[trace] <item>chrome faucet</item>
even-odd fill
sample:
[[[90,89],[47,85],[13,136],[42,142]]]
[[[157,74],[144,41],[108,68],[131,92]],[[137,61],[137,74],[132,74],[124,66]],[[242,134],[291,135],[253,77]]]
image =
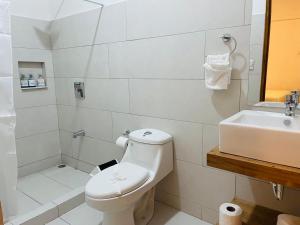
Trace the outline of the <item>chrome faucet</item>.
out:
[[[76,138],[80,136],[82,137],[85,136],[85,131],[84,130],[80,130],[76,132],[73,132],[73,138]]]
[[[291,94],[286,96],[286,100],[285,103],[286,107],[285,111],[285,115],[288,116],[294,117],[296,114],[296,110],[299,104],[299,101],[300,91],[292,91]]]

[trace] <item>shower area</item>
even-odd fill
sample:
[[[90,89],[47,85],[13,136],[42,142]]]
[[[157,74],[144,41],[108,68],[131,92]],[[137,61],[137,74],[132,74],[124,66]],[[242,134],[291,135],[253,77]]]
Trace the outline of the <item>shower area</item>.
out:
[[[11,25],[13,60],[13,86],[16,117],[16,147],[18,164],[17,205],[15,215],[6,216],[6,220],[13,224],[45,224],[71,210],[84,202],[84,186],[90,178],[89,173],[98,165],[114,159],[121,159],[125,151],[115,145],[116,138],[122,134],[126,128],[122,126],[114,127],[113,122],[114,113],[128,113],[128,81],[117,77],[111,77],[109,65],[109,47],[111,43],[125,40],[125,2],[115,1],[104,2],[84,0],[65,0],[49,1],[48,9],[44,6],[45,2],[30,5],[27,1],[26,10],[23,0],[14,0],[11,6]],[[44,9],[44,12],[36,13],[38,9]]]

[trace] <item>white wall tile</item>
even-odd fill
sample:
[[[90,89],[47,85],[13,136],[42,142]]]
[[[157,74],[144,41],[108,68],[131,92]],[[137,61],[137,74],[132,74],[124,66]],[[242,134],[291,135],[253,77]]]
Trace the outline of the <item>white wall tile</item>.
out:
[[[74,15],[53,21],[51,28],[51,38],[52,44],[54,49],[72,47],[78,46],[91,45],[96,34],[97,25],[101,9],[97,9],[86,12]]]
[[[78,131],[82,129],[86,131],[86,136],[109,141],[112,141],[112,119],[111,112],[92,109],[74,107],[72,106],[58,106],[59,125],[60,129],[66,130],[70,132]]]
[[[4,0],[0,2],[0,33],[2,33],[9,34],[11,30],[10,27],[10,1],[8,1]]]
[[[19,78],[19,73],[18,62],[44,62],[45,64],[45,74],[47,78],[52,77],[54,77],[52,54],[51,50],[32,49],[24,48],[13,48],[13,73],[15,78]]]
[[[102,13],[98,30],[97,29],[97,34],[95,42],[96,44],[103,43],[122,41],[126,40],[126,4],[125,2],[121,2],[116,4],[110,5],[104,7]]]
[[[131,102],[131,111],[136,114],[140,115],[144,115],[188,121],[197,122],[202,122],[212,124],[217,124],[221,120],[239,111],[239,103],[240,81],[232,81],[228,91],[212,91],[205,88],[204,80],[194,81],[184,81],[174,80],[170,81],[162,80],[130,80]]]
[[[50,32],[50,22],[48,21],[38,20],[22,17],[12,16],[12,43],[13,47],[35,48],[40,49],[51,49]]]
[[[248,91],[248,104],[251,105],[255,104],[259,102],[260,102],[261,78],[260,76],[249,76],[249,81],[248,79],[249,84]]]
[[[91,47],[90,46],[65,49],[55,50],[53,52],[54,69],[56,77],[92,77],[101,78],[109,76],[108,65],[108,47],[105,45],[99,45]]]
[[[113,113],[114,139],[122,135],[123,132],[128,129],[132,131],[136,129],[149,128],[153,128],[165,131],[174,137],[174,145],[175,157],[178,159],[194,163],[201,164],[202,154],[202,126],[201,124],[185,122],[161,119],[148,117],[136,116],[127,114]]]
[[[204,47],[205,49],[205,36],[204,32],[198,32],[196,33],[147,39],[134,41],[122,42],[110,45],[110,69],[112,77],[154,78],[193,79],[203,79]]]
[[[18,138],[51,131],[55,131],[58,130],[58,123],[57,110],[56,105],[51,105],[47,106],[35,107],[29,108],[17,109],[16,112],[17,117],[16,136]]]
[[[263,206],[299,216],[300,216],[299,200],[300,196],[300,190],[294,189],[285,188],[283,199],[279,201],[274,197],[271,184],[268,182],[261,181],[243,176],[237,176],[236,187],[236,196],[247,201],[255,203]]]
[[[234,198],[235,192],[235,175],[214,169],[207,168],[197,165],[177,160],[175,166],[175,171],[172,173],[160,183],[160,188],[166,192],[175,195],[179,196],[189,201],[194,202],[211,209],[217,210],[220,205],[225,202],[230,202]]]
[[[250,48],[250,59],[253,59],[254,61],[254,70],[250,71],[249,74],[251,76],[257,76],[261,77],[262,73],[263,55],[263,44],[261,45],[251,45]]]
[[[0,77],[0,92],[1,90],[0,99],[0,116],[7,116],[14,115],[14,110],[13,91],[13,78],[11,77]]]
[[[250,35],[251,44],[258,44],[262,45],[264,42],[264,37],[265,31],[264,33],[265,25],[265,15],[263,14],[258,14],[260,15],[256,15],[252,16],[251,27],[251,37]]]
[[[219,128],[218,126],[204,125],[203,130],[203,157],[202,155],[203,161],[203,166],[206,166],[207,164],[207,153],[213,149],[214,148],[218,146],[219,142]]]
[[[47,81],[48,88],[46,89],[32,90],[21,90],[20,86],[20,82],[19,78],[15,79],[14,80],[14,84],[13,88],[14,92],[14,97],[15,107],[17,108],[21,108],[37,106],[53,105],[56,104],[55,87],[53,78],[48,78]]]
[[[212,224],[217,224],[219,220],[219,214],[217,210],[212,210],[208,208],[202,208],[202,218],[203,220],[208,222]]]
[[[236,79],[247,79],[249,70],[249,60],[250,30],[250,26],[242,26],[238,27],[214,30],[207,31],[206,36],[207,43],[206,44],[206,55],[215,54],[223,54],[229,52],[233,49],[234,45],[233,41],[228,45],[225,44],[220,37],[224,34],[229,33],[236,38],[237,42],[237,49],[231,58],[232,62],[233,71],[232,72],[232,77]]]
[[[59,144],[59,140],[58,131],[54,131],[54,132],[45,133],[33,136],[17,139],[16,141],[18,160],[18,166],[23,166],[30,163],[40,160],[55,156],[61,153],[60,147]]]
[[[117,159],[119,162],[122,157],[123,157],[124,151],[123,149],[119,147],[114,143],[107,142],[98,140],[91,138],[87,137],[83,139],[81,148],[79,154],[79,159],[85,162],[87,162],[94,165],[99,165],[103,163],[107,162],[113,159]]]
[[[19,166],[18,169],[18,175],[19,177],[23,177],[31,174],[36,173],[49,168],[56,166],[62,162],[60,154],[56,155],[56,156],[33,162],[33,163],[28,164],[23,166]]]
[[[75,105],[83,107],[98,108],[103,110],[107,110],[119,112],[129,112],[129,102],[128,81],[123,79],[89,79],[85,80],[79,79],[72,79],[56,78],[56,85],[57,103],[64,105]],[[74,81],[85,81],[86,98],[83,100],[76,100],[74,93]]]
[[[245,0],[235,1],[237,0],[166,0],[149,0],[145,1],[135,0],[129,0],[127,4],[127,36],[129,39],[133,39],[145,37],[149,37],[180,33],[197,31],[202,30],[216,28],[238,26],[244,24],[244,8]]]
[[[72,137],[72,133],[63,131],[61,137],[62,152],[67,155],[74,158],[93,165],[99,165],[114,159],[120,160],[124,154],[124,150],[112,143],[95,139],[94,138],[86,137],[74,139]]]
[[[251,24],[252,14],[252,10],[253,0],[246,0],[245,3],[245,23],[246,25]]]
[[[0,34],[0,73],[0,77],[3,76],[12,76],[12,54],[11,39],[10,35],[2,34]]]
[[[189,201],[185,199],[183,199],[178,196],[173,195],[168,193],[161,190],[157,190],[156,195],[156,197],[157,201],[161,202],[172,207],[173,208],[179,209],[181,211],[188,213],[188,214],[196,217],[201,219],[202,217],[202,208],[201,204],[198,204],[194,202]]]

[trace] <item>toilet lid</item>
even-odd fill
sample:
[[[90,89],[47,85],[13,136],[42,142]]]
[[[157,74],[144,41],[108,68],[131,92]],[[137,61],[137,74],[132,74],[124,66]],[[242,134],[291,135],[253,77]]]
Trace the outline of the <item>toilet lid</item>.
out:
[[[99,199],[105,199],[117,197],[123,195],[132,191],[143,185],[149,178],[149,174],[148,170],[140,166],[132,164],[133,163],[124,162],[119,164],[118,164],[104,170],[90,179],[86,186],[86,195],[92,198]]]

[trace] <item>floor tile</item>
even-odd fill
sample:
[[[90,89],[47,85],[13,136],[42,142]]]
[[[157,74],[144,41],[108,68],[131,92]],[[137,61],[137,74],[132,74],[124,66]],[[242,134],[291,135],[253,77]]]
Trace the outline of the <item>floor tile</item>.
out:
[[[70,225],[61,219],[59,218],[49,223],[45,224],[46,225]]]
[[[41,174],[42,174],[56,181],[73,189],[73,188],[77,188],[83,186],[85,186],[88,181],[90,178],[89,174],[86,173],[79,170],[77,170],[67,166],[68,167],[62,168],[52,168],[41,172]]]
[[[40,174],[34,174],[26,177],[22,178],[18,181],[18,184],[17,188],[24,193],[38,202],[44,204],[49,202],[71,191],[71,189],[52,180]]]
[[[91,208],[85,203],[84,203],[71,211],[62,216],[61,218],[68,223],[72,225],[97,225],[101,224],[102,220],[102,213]]]
[[[154,216],[149,224],[150,225],[180,225],[184,224],[193,225],[211,225],[195,217],[189,215],[185,213],[172,208],[160,203],[156,203],[154,214]]]
[[[23,193],[19,191],[17,191],[17,215],[21,215],[25,213],[29,212],[41,206],[41,204],[40,204],[29,197],[27,196]]]
[[[184,224],[195,225],[212,225],[197,218],[160,203],[156,203],[155,210],[153,218],[149,224],[150,225],[180,225]],[[101,224],[102,220],[102,213],[99,212],[89,207],[85,204],[83,204],[78,207],[64,215],[61,218],[68,223],[72,225],[83,225],[81,224],[90,225],[97,225]]]

